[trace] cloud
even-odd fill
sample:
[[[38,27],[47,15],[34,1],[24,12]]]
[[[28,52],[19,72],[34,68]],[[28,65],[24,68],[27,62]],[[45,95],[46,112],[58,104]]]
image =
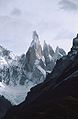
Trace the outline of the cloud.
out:
[[[73,11],[78,10],[78,1],[76,0],[61,0],[59,3],[61,9],[68,10],[69,11]]]
[[[13,1],[11,0],[0,0],[0,7],[6,7],[4,6],[9,5],[7,4]]]
[[[11,13],[11,15],[18,16],[19,16],[23,13],[22,12],[20,9],[16,8],[14,8]]]
[[[63,48],[69,50],[70,42],[71,41],[72,41],[71,37],[72,37],[74,32],[75,34],[78,30],[78,23],[77,25],[78,19],[78,12],[77,10],[78,0],[56,0],[58,1],[52,0],[0,0],[0,44],[14,51],[15,53],[20,54],[21,54],[26,51],[29,46],[32,39],[32,32],[33,30],[37,30],[39,34],[40,38],[40,42],[41,40],[42,44],[45,39],[48,43],[52,44],[53,48],[57,46],[58,45]],[[76,12],[76,13],[72,14],[72,11],[69,15],[69,12],[65,12],[64,10],[60,10],[59,7],[60,4],[60,6],[61,8],[67,10],[72,10]],[[62,42],[63,40],[63,44]],[[19,44],[19,48],[18,46]],[[58,4],[59,2],[59,5]]]

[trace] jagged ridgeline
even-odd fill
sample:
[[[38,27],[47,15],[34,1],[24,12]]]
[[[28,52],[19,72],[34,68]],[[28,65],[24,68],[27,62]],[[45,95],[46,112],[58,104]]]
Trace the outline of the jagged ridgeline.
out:
[[[19,85],[28,85],[29,83],[33,83],[33,85],[43,82],[46,76],[46,72],[51,72],[53,69],[56,63],[57,59],[59,59],[63,56],[67,54],[65,52],[64,50],[57,47],[55,53],[54,51],[50,45],[46,45],[48,44],[44,41],[44,45],[42,49],[39,39],[39,37],[36,31],[34,31],[33,34],[33,41],[32,41],[30,46],[26,54],[23,54],[23,55],[19,57],[13,54],[13,53],[6,49],[1,46],[0,47],[0,82],[3,82],[7,84],[8,85],[14,85],[12,86]]]
[[[17,106],[11,108],[6,115],[4,119],[78,119],[78,34],[77,37],[73,39],[73,45],[70,51],[67,55],[63,57],[59,60],[57,62],[53,70],[50,74],[47,75],[46,80],[42,83],[32,88],[30,92],[28,94],[25,101],[21,104]]]

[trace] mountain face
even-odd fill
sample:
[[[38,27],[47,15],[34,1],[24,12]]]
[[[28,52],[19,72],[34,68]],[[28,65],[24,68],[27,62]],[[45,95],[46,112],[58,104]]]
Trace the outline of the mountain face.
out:
[[[21,55],[23,56],[18,57],[14,57],[14,60],[12,56],[12,53],[11,52],[1,47],[1,57],[2,57],[4,61],[5,59],[4,63],[3,68],[0,69],[1,70],[0,73],[1,77],[0,75],[2,81],[9,85],[15,85],[13,86],[17,85],[22,84],[20,85],[25,85],[27,80],[30,81],[31,81],[35,84],[37,84],[41,82],[45,79],[46,75],[47,70],[48,71],[52,71],[56,63],[57,59],[59,59],[63,56],[66,55],[65,51],[62,50],[64,49],[57,48],[55,52],[53,50],[51,46],[46,44],[44,41],[43,51],[39,40],[39,37],[35,30],[33,33],[33,41],[32,41],[30,46],[25,56],[25,54]],[[33,76],[33,80],[32,78]],[[6,64],[8,65],[5,65]]]
[[[39,40],[39,37],[36,31],[34,31],[33,34],[32,39],[33,39],[29,48],[26,54],[23,54],[20,56],[13,55],[13,53],[6,49],[4,49],[1,45],[0,48],[0,64],[2,64],[0,68],[0,80],[1,88],[0,86],[1,92],[0,90],[0,95],[4,95],[5,97],[6,98],[11,101],[11,103],[16,105],[17,104],[21,103],[25,98],[27,94],[27,93],[30,89],[32,87],[44,81],[46,77],[46,73],[52,71],[56,63],[57,59],[60,59],[63,55],[67,55],[66,54],[63,50],[64,49],[57,48],[55,52],[53,51],[52,47],[44,42],[44,45],[42,49],[42,47]]]
[[[0,68],[2,68],[7,65],[11,65],[10,64],[16,57],[12,52],[6,49],[1,46],[0,47]]]
[[[11,108],[7,113],[4,119],[40,119],[78,119],[78,34],[77,37],[73,39],[73,45],[70,52],[69,52],[67,56],[65,56],[56,62],[56,64],[53,70],[50,74],[47,75],[46,79],[43,83],[39,84],[33,88],[31,90],[28,94],[25,101],[21,104],[17,106]]]
[[[46,67],[47,71],[52,71],[56,62],[55,63],[54,52],[51,46],[46,44],[45,40],[44,42],[43,50],[43,54],[45,59]]]
[[[33,70],[33,66],[35,63],[35,61],[40,59],[43,60],[42,49],[41,45],[40,44],[39,38],[35,30],[33,33],[33,40],[29,48],[27,53],[26,53],[27,67],[29,69],[26,69],[30,72],[34,71]]]

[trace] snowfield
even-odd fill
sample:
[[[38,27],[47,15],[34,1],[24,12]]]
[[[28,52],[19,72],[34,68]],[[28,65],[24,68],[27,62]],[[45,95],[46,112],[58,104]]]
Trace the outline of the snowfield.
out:
[[[12,105],[17,105],[24,101],[27,95],[27,93],[31,90],[29,89],[35,85],[31,82],[29,82],[27,87],[23,85],[22,87],[21,85],[17,86],[13,87],[15,86],[8,86],[2,82],[0,82],[0,93],[1,97],[2,95],[12,103]]]

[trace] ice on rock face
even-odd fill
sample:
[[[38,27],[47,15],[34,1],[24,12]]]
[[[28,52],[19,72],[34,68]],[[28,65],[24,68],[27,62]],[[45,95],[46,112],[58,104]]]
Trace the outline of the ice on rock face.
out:
[[[0,66],[7,65],[7,61],[2,57],[0,57]]]
[[[46,72],[40,65],[40,64],[39,60],[36,60],[35,63],[35,65],[42,74],[44,77],[45,79],[46,77]]]
[[[15,58],[16,56],[10,51],[6,49],[1,46],[0,47],[0,68],[4,68],[2,67],[10,65]]]
[[[5,86],[1,81],[0,83],[0,87],[5,88]]]
[[[36,31],[33,31],[33,38],[32,36],[33,40],[31,43],[30,47],[34,47],[36,50],[38,44],[39,45],[40,44],[39,37]]]
[[[43,51],[44,59],[45,57],[46,70],[51,71],[52,71],[53,67],[54,67],[55,63],[53,56],[54,56],[54,52],[51,46],[49,45],[44,41]]]
[[[58,45],[55,52],[58,54],[58,53],[63,56],[64,55],[66,55],[65,51],[61,48],[59,48]]]
[[[30,46],[31,48],[32,46],[35,51],[37,57],[40,58],[42,57],[42,49],[39,39],[39,37],[36,31],[34,31],[33,34],[33,40]]]
[[[33,33],[33,41],[32,41],[30,46],[26,54],[26,63],[27,61],[26,66],[28,69],[27,70],[31,72],[33,69],[34,64],[36,59],[40,60],[41,58],[43,60],[42,48],[40,43],[39,38],[35,30]]]
[[[50,57],[48,56],[53,57],[54,53],[54,51],[50,45],[48,45],[44,40],[43,50],[43,54],[46,60],[46,58],[48,58]]]
[[[46,72],[42,67],[38,65],[37,67],[41,72],[43,75],[45,79],[46,77]]]
[[[59,48],[58,45],[55,51],[54,57],[55,61],[59,60],[60,58],[66,55],[66,52],[61,48]]]

